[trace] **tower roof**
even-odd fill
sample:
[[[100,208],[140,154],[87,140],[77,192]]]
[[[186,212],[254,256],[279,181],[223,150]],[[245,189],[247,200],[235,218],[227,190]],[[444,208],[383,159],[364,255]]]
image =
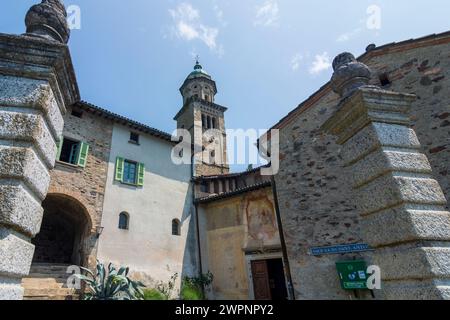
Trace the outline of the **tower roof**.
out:
[[[199,80],[210,82],[216,95],[217,89],[215,81],[212,78],[203,68],[202,66],[197,59],[194,69],[187,77],[180,89],[181,94],[184,88],[188,83],[195,82]]]
[[[187,80],[203,77],[208,79],[211,80],[211,76],[204,70],[203,69],[202,64],[201,66],[199,62],[197,59],[196,64],[194,67],[194,71],[193,71],[188,75]]]

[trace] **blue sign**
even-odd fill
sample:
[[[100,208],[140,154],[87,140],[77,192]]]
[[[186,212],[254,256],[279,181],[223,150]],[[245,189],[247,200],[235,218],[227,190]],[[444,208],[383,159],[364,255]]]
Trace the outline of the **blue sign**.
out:
[[[310,248],[310,251],[311,255],[318,255],[339,254],[357,252],[371,251],[374,250],[370,248],[368,244],[351,244],[347,245],[342,245],[323,247],[318,247]]]

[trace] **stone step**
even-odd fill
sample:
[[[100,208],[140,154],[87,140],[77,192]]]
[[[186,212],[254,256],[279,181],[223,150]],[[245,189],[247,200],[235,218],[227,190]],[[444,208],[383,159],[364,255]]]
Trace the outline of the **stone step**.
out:
[[[77,290],[65,288],[25,288],[24,295],[24,296],[29,297],[42,297],[61,296],[65,296],[78,295],[76,291]]]
[[[48,278],[59,279],[63,281],[64,281],[71,276],[71,274],[65,273],[31,273],[24,279],[30,279],[28,278],[35,279]]]
[[[78,295],[71,295],[67,296],[63,295],[64,296],[43,296],[39,297],[39,296],[30,297],[24,296],[24,300],[64,300],[80,300],[80,296]]]
[[[24,300],[79,300],[79,292],[76,290],[67,288],[66,283],[71,274],[67,273],[66,272],[69,265],[63,264],[33,264],[31,268],[29,276],[23,279],[22,284],[24,288]]]
[[[41,264],[33,264],[30,270],[30,274],[35,274],[33,273],[42,274],[65,274],[67,273],[67,269],[70,265],[61,265]]]
[[[23,279],[22,283],[23,287],[28,288],[63,288],[67,287],[66,285],[66,281],[62,281],[57,279],[49,278],[39,278],[41,279],[25,278],[27,279]]]

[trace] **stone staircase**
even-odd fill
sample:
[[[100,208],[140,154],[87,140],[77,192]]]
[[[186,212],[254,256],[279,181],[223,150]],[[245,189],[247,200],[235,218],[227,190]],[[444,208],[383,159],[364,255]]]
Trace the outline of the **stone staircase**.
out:
[[[24,288],[24,300],[80,300],[80,294],[74,289],[67,288],[66,282],[70,274],[66,273],[67,269],[69,265],[59,264],[40,264],[33,264],[31,267],[30,273],[28,277],[23,279],[22,284]]]

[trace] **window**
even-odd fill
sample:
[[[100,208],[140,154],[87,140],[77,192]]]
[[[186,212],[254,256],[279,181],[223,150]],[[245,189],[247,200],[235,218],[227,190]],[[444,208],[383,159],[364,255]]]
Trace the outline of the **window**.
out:
[[[119,216],[119,224],[118,228],[124,230],[128,230],[129,228],[129,217],[128,213],[124,212],[121,212]]]
[[[139,186],[143,186],[144,184],[145,168],[145,164],[136,162],[135,161],[127,160],[121,157],[116,157],[116,161],[115,180],[122,183],[134,185]]]
[[[202,114],[202,127],[205,128],[207,127],[207,120],[206,115]]]
[[[380,74],[379,79],[382,87],[387,86],[391,84],[391,81],[390,81],[387,73]]]
[[[136,182],[136,176],[137,163],[128,161],[124,161],[124,172],[123,181],[124,183],[135,184]]]
[[[83,168],[86,166],[89,149],[89,145],[85,143],[62,137],[58,145],[57,160],[66,163],[78,166]]]
[[[132,132],[130,132],[130,137],[129,141],[130,143],[139,144],[139,134]]]
[[[203,181],[200,185],[200,191],[205,193],[209,193],[209,185],[208,181]]]
[[[209,95],[205,95],[205,100],[209,102],[210,100],[209,99]]]
[[[172,235],[179,236],[181,235],[180,221],[177,219],[173,219],[172,222]]]
[[[83,112],[80,110],[72,110],[71,115],[78,118],[82,118],[82,116]]]
[[[219,182],[220,181],[216,180],[214,182],[214,193],[219,194],[220,190],[219,189]]]
[[[209,116],[207,116],[207,128],[210,129],[211,127],[211,117]]]
[[[214,116],[212,119],[212,128],[216,129],[217,127],[216,119]]]

